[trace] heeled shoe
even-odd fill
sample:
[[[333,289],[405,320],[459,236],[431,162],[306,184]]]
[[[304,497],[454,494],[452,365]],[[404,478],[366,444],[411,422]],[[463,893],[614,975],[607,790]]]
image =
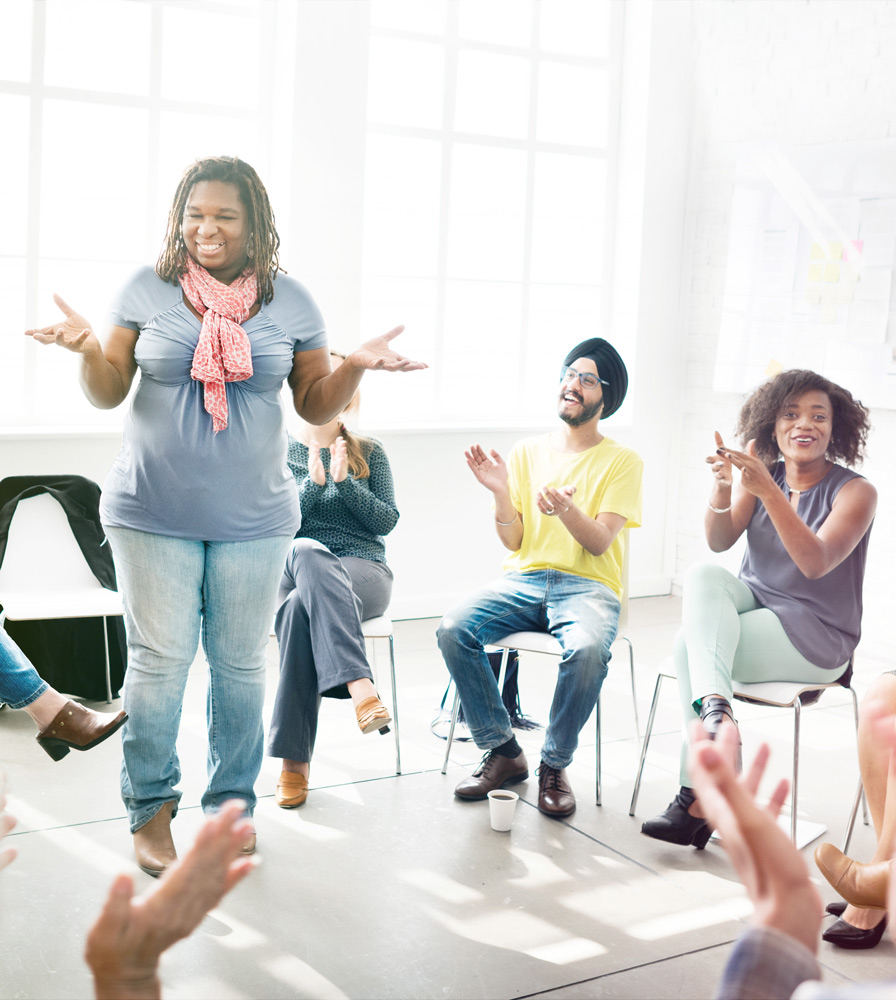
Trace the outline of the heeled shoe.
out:
[[[737,724],[730,704],[726,699],[719,697],[704,697],[701,702],[700,717],[701,723],[711,739],[714,740],[718,731],[726,718],[737,728]],[[738,742],[737,757],[735,762],[737,774],[742,771],[742,752],[741,743],[738,730]]]
[[[816,864],[822,874],[831,885],[848,903],[863,908],[886,909],[891,865],[890,861],[871,864],[863,864],[850,858],[829,842],[819,846],[815,852]]]
[[[95,712],[74,701],[68,700],[54,719],[36,738],[38,743],[55,762],[65,757],[71,749],[83,751],[88,750],[98,745],[118,730],[129,717],[123,710],[116,714]]]
[[[688,811],[688,807],[693,801],[693,796],[687,797],[680,792],[664,812],[642,824],[641,831],[644,835],[669,843],[685,846],[691,845],[700,850],[704,849],[711,835],[712,830],[705,818],[691,816]]]
[[[392,720],[387,710],[378,697],[372,696],[360,702],[356,707],[356,716],[360,730],[365,735],[374,731],[389,732],[388,727]]]
[[[832,926],[823,932],[822,939],[842,949],[859,950],[875,948],[880,941],[888,922],[887,914],[880,921],[875,927],[868,929],[858,928],[839,918]]]
[[[848,905],[845,900],[838,900],[828,903],[825,907],[825,913],[839,917],[841,917]]]
[[[306,801],[308,793],[308,778],[303,774],[282,769],[276,790],[275,801],[278,806],[285,809],[291,809],[300,806]]]
[[[172,864],[178,859],[170,828],[175,803],[171,801],[163,804],[156,814],[133,834],[135,854],[138,866],[147,874],[153,877],[159,877]]]

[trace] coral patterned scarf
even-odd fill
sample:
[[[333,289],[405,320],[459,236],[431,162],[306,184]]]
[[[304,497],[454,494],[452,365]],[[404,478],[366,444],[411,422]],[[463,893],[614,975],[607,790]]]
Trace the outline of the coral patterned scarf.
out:
[[[257,297],[257,280],[254,271],[246,271],[230,285],[219,282],[188,255],[187,271],[179,276],[179,282],[188,301],[203,318],[200,334],[193,358],[191,377],[204,383],[204,406],[213,419],[214,433],[227,428],[228,410],[225,383],[247,380],[253,373],[250,341],[242,327]]]

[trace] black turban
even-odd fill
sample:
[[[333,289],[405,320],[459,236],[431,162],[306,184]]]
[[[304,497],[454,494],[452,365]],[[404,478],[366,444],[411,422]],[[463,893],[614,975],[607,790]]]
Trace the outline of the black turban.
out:
[[[569,352],[564,360],[563,365],[568,366],[580,358],[587,357],[594,361],[600,377],[610,384],[602,386],[603,392],[604,408],[602,418],[610,417],[622,405],[627,391],[628,381],[627,369],[621,357],[612,345],[602,338],[590,338],[580,343]]]

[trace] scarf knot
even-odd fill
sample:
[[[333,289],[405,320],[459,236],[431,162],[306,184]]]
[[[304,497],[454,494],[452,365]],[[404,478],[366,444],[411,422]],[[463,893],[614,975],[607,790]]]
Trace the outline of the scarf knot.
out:
[[[214,433],[226,428],[228,423],[228,409],[225,383],[249,379],[253,373],[250,341],[242,326],[257,298],[257,280],[254,271],[246,271],[230,285],[219,282],[204,268],[188,256],[186,270],[178,279],[187,300],[202,317],[202,325],[191,368],[191,377],[204,385],[204,409],[212,416]]]

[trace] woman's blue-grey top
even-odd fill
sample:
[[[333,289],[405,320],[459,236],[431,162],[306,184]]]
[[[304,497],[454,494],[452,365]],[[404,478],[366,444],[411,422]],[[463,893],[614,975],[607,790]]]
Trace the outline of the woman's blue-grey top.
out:
[[[820,579],[810,580],[798,568],[786,550],[763,504],[758,499],[747,532],[747,546],[739,576],[750,588],[760,603],[777,615],[795,648],[808,660],[821,668],[834,669],[846,664],[859,641],[861,629],[863,581],[870,527],[850,554],[836,567]],[[835,499],[841,488],[859,474],[834,464],[823,480],[800,495],[797,514],[816,533],[830,513]],[[782,461],[772,469],[773,477],[783,492],[788,493]]]
[[[399,517],[395,501],[391,468],[381,443],[371,438],[362,439],[370,473],[369,478],[357,479],[348,474],[341,482],[335,483],[329,474],[330,454],[326,448],[321,453],[322,462],[327,473],[325,485],[315,484],[308,475],[308,448],[301,442],[289,436],[288,463],[295,479],[301,506],[301,527],[296,537],[310,538],[322,543],[338,557],[348,556],[380,562],[386,562],[383,537],[393,529]]]
[[[227,383],[228,427],[215,435],[211,417],[204,409],[203,384],[189,375],[202,323],[185,304],[180,286],[163,282],[151,267],[139,270],[123,287],[112,309],[112,323],[138,332],[135,355],[140,376],[124,426],[122,447],[103,488],[101,513],[104,524],[187,539],[210,541],[243,541],[296,533],[300,518],[296,492],[286,463],[287,437],[279,389],[293,367],[294,352],[326,347],[326,334],[321,314],[308,292],[296,281],[279,273],[274,281],[274,298],[243,324],[252,348],[253,375],[245,381]]]

